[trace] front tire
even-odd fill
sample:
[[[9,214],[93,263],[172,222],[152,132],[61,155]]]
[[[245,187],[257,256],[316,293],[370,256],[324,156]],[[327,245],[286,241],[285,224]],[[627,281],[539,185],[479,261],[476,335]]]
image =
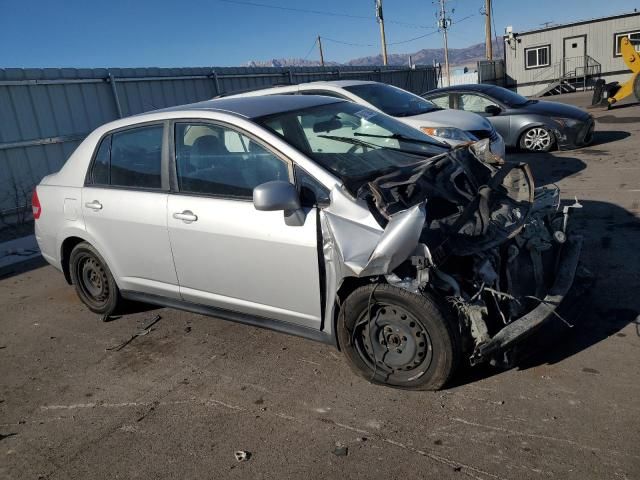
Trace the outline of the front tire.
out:
[[[373,284],[356,289],[345,301],[338,320],[337,334],[340,345],[354,372],[371,382],[398,388],[416,390],[438,390],[448,382],[456,370],[460,355],[459,338],[448,317],[431,297],[416,294],[385,284]]]
[[[525,131],[520,138],[519,145],[521,149],[532,152],[547,152],[551,150],[555,143],[555,140],[553,132],[545,127],[534,127]]]
[[[92,312],[106,316],[115,313],[121,302],[121,298],[119,290],[113,276],[104,260],[93,246],[86,242],[82,242],[75,246],[70,255],[69,265],[71,278],[79,298]]]

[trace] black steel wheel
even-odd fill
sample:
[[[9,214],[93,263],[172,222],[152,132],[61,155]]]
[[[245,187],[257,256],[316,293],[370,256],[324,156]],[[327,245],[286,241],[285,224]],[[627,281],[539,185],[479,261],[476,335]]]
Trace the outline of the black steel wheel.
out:
[[[82,302],[93,312],[104,315],[110,315],[114,313],[120,302],[120,296],[118,288],[112,275],[105,262],[93,246],[86,242],[82,242],[73,249],[70,256],[70,274],[77,293]]]
[[[407,389],[432,390],[442,388],[454,373],[459,357],[458,337],[448,317],[430,297],[416,294],[385,284],[364,286],[356,290],[345,300],[338,324],[338,334],[340,345],[355,372],[372,382]]]

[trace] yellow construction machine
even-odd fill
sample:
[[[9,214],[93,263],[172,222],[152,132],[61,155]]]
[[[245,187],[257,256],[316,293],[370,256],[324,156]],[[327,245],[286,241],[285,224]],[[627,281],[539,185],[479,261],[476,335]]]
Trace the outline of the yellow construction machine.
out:
[[[621,40],[620,50],[623,58],[626,64],[632,72],[632,76],[629,80],[622,84],[615,94],[607,99],[610,106],[633,94],[635,95],[636,99],[640,101],[640,53],[636,51],[628,38],[624,36]]]

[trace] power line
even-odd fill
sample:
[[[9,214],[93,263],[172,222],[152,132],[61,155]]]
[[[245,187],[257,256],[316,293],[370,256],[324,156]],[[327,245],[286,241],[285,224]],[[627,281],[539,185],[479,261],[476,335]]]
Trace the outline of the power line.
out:
[[[334,39],[323,36],[322,39],[329,41],[334,43],[347,45],[351,46],[366,47],[374,47],[374,45],[372,44],[365,44],[348,42]]]
[[[426,37],[435,34],[439,33],[437,29],[433,31],[428,33],[420,36],[409,39],[396,42],[389,43],[386,45],[398,45],[412,42]]]
[[[288,7],[277,5],[267,4],[246,0],[217,0],[218,2],[249,6],[274,9],[279,10],[328,16],[336,16],[355,19],[371,20],[371,17],[363,15],[359,15],[336,12],[316,10],[293,7]],[[424,25],[394,20],[386,19],[384,20],[388,23],[392,23],[414,28],[424,28],[428,29],[432,28]]]
[[[306,61],[309,56],[315,48],[316,44],[317,44],[318,40],[316,39],[306,55],[304,56],[303,61]]]

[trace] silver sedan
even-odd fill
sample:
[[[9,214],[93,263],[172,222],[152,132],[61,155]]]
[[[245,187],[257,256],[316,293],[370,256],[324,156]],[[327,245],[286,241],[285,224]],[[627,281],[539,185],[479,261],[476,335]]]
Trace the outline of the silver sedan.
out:
[[[105,318],[124,308],[123,299],[182,309],[317,340],[341,348],[356,373],[373,382],[409,389],[436,389],[445,385],[461,362],[476,363],[504,359],[504,353],[548,319],[571,286],[580,251],[581,239],[568,233],[566,215],[558,214],[558,189],[535,189],[527,166],[506,164],[490,152],[488,139],[452,149],[389,116],[353,103],[319,96],[270,96],[216,100],[138,115],[100,126],[83,141],[59,172],[45,177],[36,188],[32,202],[38,242],[45,258],[61,271],[89,309]]]

